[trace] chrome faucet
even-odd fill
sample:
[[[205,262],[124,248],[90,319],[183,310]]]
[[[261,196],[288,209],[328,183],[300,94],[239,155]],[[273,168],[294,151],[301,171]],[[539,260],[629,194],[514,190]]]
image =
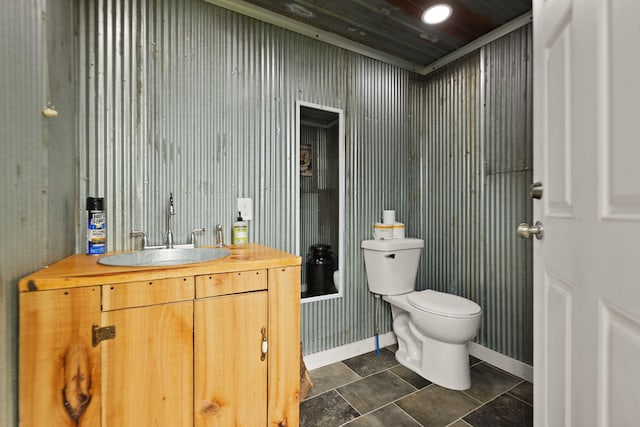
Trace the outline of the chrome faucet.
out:
[[[166,244],[166,248],[174,248],[174,238],[172,228],[172,217],[175,216],[175,208],[173,194],[171,191],[169,201],[169,206],[167,216],[167,221]]]

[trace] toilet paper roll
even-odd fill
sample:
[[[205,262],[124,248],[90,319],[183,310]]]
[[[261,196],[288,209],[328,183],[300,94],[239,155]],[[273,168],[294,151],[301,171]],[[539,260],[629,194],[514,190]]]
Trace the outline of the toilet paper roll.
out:
[[[389,225],[381,223],[374,223],[374,239],[378,240],[391,239],[393,238],[393,225]]]
[[[396,239],[400,239],[405,238],[405,225],[402,223],[396,222],[393,227],[393,238]]]
[[[395,223],[395,210],[383,210],[383,224],[390,225],[396,224]]]

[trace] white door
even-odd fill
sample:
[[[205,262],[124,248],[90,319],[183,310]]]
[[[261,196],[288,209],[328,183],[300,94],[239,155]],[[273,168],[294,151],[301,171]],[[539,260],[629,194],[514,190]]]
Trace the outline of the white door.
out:
[[[534,218],[543,222],[544,236],[534,242],[534,418],[535,426],[640,426],[640,14],[640,0],[533,0],[534,38],[534,152],[535,180],[544,183],[543,198],[534,201]]]

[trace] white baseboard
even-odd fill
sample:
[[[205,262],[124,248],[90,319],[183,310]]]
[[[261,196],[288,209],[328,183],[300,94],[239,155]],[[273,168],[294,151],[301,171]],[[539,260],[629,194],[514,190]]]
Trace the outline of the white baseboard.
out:
[[[474,342],[470,342],[468,345],[469,353],[473,356],[486,362],[504,371],[533,383],[533,368],[532,366],[490,349]]]
[[[307,369],[311,370],[335,363],[375,350],[375,337],[371,337],[366,339],[316,353],[310,354],[303,357]],[[381,348],[397,343],[395,335],[391,332],[388,332],[379,336],[379,344]]]
[[[366,339],[312,354],[306,355],[303,358],[307,369],[312,370],[348,359],[375,350],[375,337],[371,337]],[[533,383],[533,367],[522,362],[470,341],[468,349],[471,355],[513,375],[517,376]],[[397,343],[395,334],[392,331],[379,336],[379,344],[381,348]]]

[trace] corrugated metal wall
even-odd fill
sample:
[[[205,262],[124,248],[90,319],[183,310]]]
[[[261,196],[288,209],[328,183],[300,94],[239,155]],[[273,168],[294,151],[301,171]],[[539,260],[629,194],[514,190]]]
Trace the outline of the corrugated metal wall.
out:
[[[417,234],[424,236],[426,244],[420,276],[422,286],[465,296],[479,303],[484,311],[482,326],[475,340],[480,344],[524,362],[532,363],[533,318],[532,309],[532,242],[516,238],[515,229],[520,222],[531,221],[532,209],[529,187],[532,181],[532,109],[531,24],[506,36],[419,82],[412,84],[411,92],[413,117],[412,124],[412,185],[414,222],[422,226]]]
[[[382,209],[396,209],[398,219],[405,220],[407,213],[409,116],[408,90],[410,74],[396,67],[358,56],[350,56],[346,77],[349,89],[345,105],[346,131],[346,185],[345,258],[340,267],[345,269],[344,298],[307,303],[302,306],[302,335],[306,353],[312,353],[372,337],[374,308],[373,299],[367,288],[360,244],[361,240],[371,237],[372,223],[381,220]],[[381,314],[381,333],[391,330],[390,311]]]
[[[0,338],[0,425],[17,423],[17,279],[84,246],[84,197],[97,194],[107,198],[110,250],[132,248],[128,233],[133,228],[147,229],[151,243],[159,243],[164,235],[167,193],[175,192],[178,214],[175,222],[178,241],[184,241],[192,227],[204,226],[210,230],[220,221],[230,231],[238,196],[254,198],[253,240],[291,252],[298,251],[290,230],[294,222],[295,104],[296,99],[344,109],[346,117],[346,200],[345,297],[302,305],[302,335],[306,354],[365,339],[373,334],[373,300],[366,285],[359,241],[371,236],[371,224],[380,219],[382,209],[396,208],[397,218],[407,224],[407,235],[425,237],[427,245],[420,273],[421,283],[463,294],[480,301],[486,311],[478,343],[524,361],[531,361],[531,322],[530,243],[513,238],[514,224],[530,219],[530,28],[517,31],[424,82],[406,71],[238,15],[199,1],[106,0],[97,2],[4,2],[0,7],[2,60],[0,86],[10,103],[3,104],[2,222],[5,232],[1,243]],[[39,111],[47,102],[47,81],[51,81],[51,100],[61,114],[56,120],[44,120]],[[391,330],[389,310],[383,313],[381,333]],[[44,51],[49,52],[49,77],[44,74]],[[77,59],[72,44],[73,30],[77,30]],[[213,243],[213,233],[208,232],[204,243]]]
[[[2,99],[0,106],[1,127],[0,144],[2,151],[0,158],[0,219],[2,226],[0,248],[0,426],[17,426],[18,293],[17,286],[18,279],[74,252],[75,238],[74,218],[76,185],[75,174],[75,94],[73,42],[73,11],[72,2],[41,1],[28,2],[10,1],[0,3],[0,92]],[[40,110],[50,102],[58,110],[59,117],[45,119]]]
[[[367,291],[359,241],[370,236],[372,223],[380,219],[382,209],[395,208],[401,221],[407,216],[409,113],[409,72],[228,11],[198,0],[176,2],[168,0],[148,1],[111,0],[99,2],[81,2],[79,27],[80,65],[80,201],[88,195],[105,196],[107,203],[109,250],[131,249],[130,229],[146,229],[151,244],[161,243],[165,233],[166,207],[169,192],[174,191],[177,213],[174,221],[177,241],[182,243],[194,226],[212,230],[220,222],[229,233],[236,211],[236,197],[252,197],[255,219],[250,223],[252,240],[290,252],[299,251],[292,232],[295,213],[295,119],[296,100],[343,109],[346,117],[347,159],[346,251],[340,267],[345,269],[345,298],[302,305],[302,334],[305,353],[311,353],[370,337],[373,330],[373,298]],[[84,206],[78,207],[77,250],[84,250]],[[205,245],[214,243],[213,234],[209,231],[203,236]],[[383,324],[390,330],[389,314]]]
[[[396,209],[398,219],[407,223],[407,235],[424,236],[428,243],[419,277],[423,285],[467,296],[481,303],[486,311],[477,342],[529,363],[531,358],[530,244],[513,240],[513,224],[530,217],[527,190],[531,160],[522,156],[530,146],[530,126],[526,124],[530,98],[523,97],[523,85],[530,84],[529,30],[517,31],[423,82],[405,71],[198,1],[113,1],[82,3],[80,26],[82,111],[80,148],[81,200],[87,195],[107,196],[110,251],[131,248],[130,229],[146,229],[151,243],[160,243],[164,237],[167,196],[173,190],[178,210],[175,222],[177,241],[185,241],[192,227],[214,228],[218,222],[230,231],[237,197],[254,198],[251,240],[292,252],[300,250],[289,231],[294,223],[295,101],[300,100],[345,109],[347,140],[347,184],[345,274],[345,298],[304,304],[302,314],[304,353],[312,353],[369,337],[372,333],[373,301],[367,290],[359,243],[371,235],[371,224],[380,219],[381,209]],[[78,248],[82,251],[84,220],[78,221]],[[390,329],[389,310],[384,313],[382,333]],[[205,245],[213,243],[213,232],[204,236]],[[85,217],[82,205],[78,217]]]
[[[528,187],[531,181],[530,128],[530,27],[511,34],[423,82],[406,71],[195,1],[177,2],[82,2],[52,6],[43,2],[2,4],[2,91],[13,103],[4,106],[2,220],[6,232],[2,240],[1,341],[0,425],[16,424],[17,386],[17,279],[74,251],[84,251],[84,197],[89,194],[108,197],[110,250],[130,248],[129,229],[144,228],[155,244],[164,236],[166,199],[170,190],[176,192],[178,240],[184,240],[192,227],[204,226],[211,230],[219,221],[230,229],[238,196],[254,198],[253,240],[292,252],[297,250],[292,235],[285,232],[294,222],[295,103],[297,99],[346,110],[347,199],[344,298],[302,305],[302,334],[306,354],[367,338],[373,334],[373,300],[366,287],[359,241],[370,236],[372,223],[380,219],[381,209],[396,208],[398,220],[407,223],[407,235],[426,237],[427,245],[420,273],[420,284],[467,295],[481,302],[486,313],[477,342],[526,362],[531,362],[531,321],[530,242],[515,239],[512,228],[522,220],[531,220]],[[61,114],[55,121],[45,121],[38,111],[47,101],[47,83],[51,78],[52,100]],[[71,29],[78,28],[78,60],[72,57]],[[43,51],[49,50],[50,77],[43,77]],[[381,333],[391,330],[389,310],[383,312]],[[80,7],[75,28],[70,4]],[[77,128],[78,148],[74,151],[73,128]],[[79,99],[77,121],[72,99]],[[47,18],[57,25],[45,29]],[[71,68],[80,63],[77,77]]]
[[[346,53],[199,1],[169,2],[104,1],[83,3],[80,35],[83,58],[82,97],[85,102],[81,171],[83,185],[81,195],[107,195],[109,250],[131,248],[130,229],[146,229],[151,243],[161,243],[165,233],[165,214],[169,191],[174,191],[177,210],[175,221],[178,239],[184,241],[192,228],[203,226],[211,231],[220,222],[228,232],[235,217],[237,197],[252,197],[255,211],[251,227],[253,240],[295,251],[292,237],[281,232],[294,222],[292,162],[297,158],[294,152],[295,99],[342,107],[346,98]],[[206,232],[204,243],[213,243],[213,233]],[[80,221],[78,228],[80,238],[84,224]],[[81,238],[77,247],[82,248],[84,244]]]
[[[531,364],[533,360],[533,239],[522,240],[515,233],[515,229],[520,222],[532,223],[532,199],[530,195],[530,187],[533,181],[533,155],[532,41],[531,24],[500,39],[483,49],[485,64],[485,122],[484,129],[486,152],[486,222],[487,238],[485,244],[487,260],[485,273],[486,281],[484,300],[486,311],[493,314],[493,321],[486,321],[478,339],[488,347]]]

